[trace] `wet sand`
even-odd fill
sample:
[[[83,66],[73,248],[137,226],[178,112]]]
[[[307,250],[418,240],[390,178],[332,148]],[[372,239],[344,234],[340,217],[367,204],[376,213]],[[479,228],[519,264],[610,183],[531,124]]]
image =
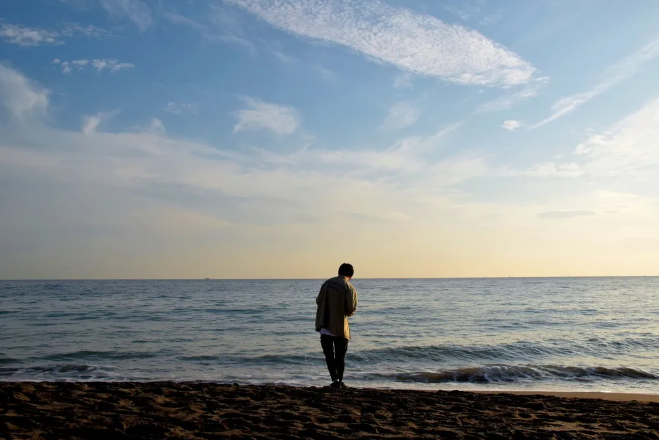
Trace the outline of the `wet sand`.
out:
[[[629,401],[652,402],[659,403],[659,394],[622,393],[602,392],[585,392],[581,391],[577,392],[561,391],[475,391],[478,393],[488,394],[507,393],[517,395],[541,395],[568,398],[574,398],[601,399],[617,401]]]
[[[624,400],[602,400],[593,395],[574,394],[584,398],[542,395],[478,393],[451,391],[434,392],[399,390],[304,388],[277,386],[240,386],[203,383],[0,383],[0,439],[163,439],[327,439],[339,438],[390,439],[444,438],[451,439],[569,439],[577,438],[604,439],[659,439],[659,403],[628,400],[629,395],[604,394]]]

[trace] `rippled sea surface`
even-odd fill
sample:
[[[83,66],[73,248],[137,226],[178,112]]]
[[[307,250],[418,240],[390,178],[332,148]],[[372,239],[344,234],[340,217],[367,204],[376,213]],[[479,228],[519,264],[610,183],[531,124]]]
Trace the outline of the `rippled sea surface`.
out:
[[[359,293],[359,307],[351,322],[353,336],[347,355],[346,383],[352,386],[451,389],[562,389],[659,393],[659,278],[448,279],[352,280]],[[108,380],[195,380],[247,383],[284,383],[298,385],[324,385],[329,379],[314,326],[315,300],[322,280],[232,281],[224,280],[146,281],[0,281],[0,380]]]

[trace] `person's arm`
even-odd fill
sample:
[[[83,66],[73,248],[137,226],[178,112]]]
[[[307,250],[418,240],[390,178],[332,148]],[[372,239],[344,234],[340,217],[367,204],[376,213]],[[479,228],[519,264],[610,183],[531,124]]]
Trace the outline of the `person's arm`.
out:
[[[326,288],[327,282],[325,282],[321,287],[318,295],[316,299],[316,304],[319,305],[321,304],[323,296],[324,296],[326,292]]]
[[[358,302],[357,293],[356,289],[349,283],[347,283],[348,288],[346,292],[345,309],[346,316],[350,317],[353,316],[356,310]]]

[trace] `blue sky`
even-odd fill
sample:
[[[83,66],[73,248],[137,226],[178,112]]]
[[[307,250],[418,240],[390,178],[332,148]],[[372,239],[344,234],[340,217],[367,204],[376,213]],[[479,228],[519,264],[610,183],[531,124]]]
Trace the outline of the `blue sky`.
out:
[[[659,248],[659,30],[659,4],[652,1],[556,1],[187,0],[38,0],[6,2],[0,9],[0,278],[68,278],[323,277],[348,260],[369,277],[624,275],[655,274]]]

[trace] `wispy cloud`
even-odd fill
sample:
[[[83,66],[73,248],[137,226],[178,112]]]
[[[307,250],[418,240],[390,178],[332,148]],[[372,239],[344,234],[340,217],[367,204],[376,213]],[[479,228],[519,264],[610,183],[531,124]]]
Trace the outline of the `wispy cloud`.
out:
[[[659,97],[645,104],[639,111],[629,115],[600,133],[592,135],[576,146],[569,157],[565,162],[555,161],[539,163],[523,171],[511,173],[520,176],[546,178],[574,178],[583,176],[612,177],[628,175],[652,177],[659,173]]]
[[[239,46],[245,49],[251,54],[256,54],[256,45],[247,39],[233,35],[229,35],[225,34],[221,35],[213,35],[209,34],[206,38],[212,41],[218,41]]]
[[[286,54],[278,50],[272,50],[272,55],[276,58],[283,64],[289,64],[293,63],[298,60],[292,56]]]
[[[110,37],[114,35],[112,31],[92,25],[82,25],[75,23],[64,23],[59,33],[63,37],[69,37],[84,36],[92,39],[97,38]]]
[[[514,172],[511,174],[515,175],[528,177],[547,178],[576,178],[584,175],[585,173],[581,166],[575,162],[564,163],[550,162],[544,162],[534,165],[526,170],[519,172]]]
[[[593,211],[583,210],[568,210],[566,211],[551,211],[538,213],[538,217],[548,219],[566,219],[587,216],[593,216],[597,214]]]
[[[84,26],[74,23],[67,23],[56,29],[39,28],[24,26],[16,24],[0,23],[0,37],[9,43],[24,46],[59,45],[64,43],[64,39],[79,36],[83,36],[91,38],[105,37],[111,35],[109,31],[92,25]]]
[[[242,131],[249,131],[268,130],[279,135],[287,135],[295,132],[299,124],[299,118],[297,110],[291,107],[265,102],[261,100],[249,97],[245,97],[243,100],[247,108],[234,112],[238,120],[234,127],[234,133]]]
[[[476,20],[482,25],[486,26],[494,24],[498,22],[502,18],[502,14],[500,10],[493,12],[487,12],[482,9],[485,4],[485,1],[475,2],[478,4],[471,4],[467,1],[460,1],[453,5],[445,5],[444,7],[447,11],[463,20],[463,21]]]
[[[338,78],[338,76],[335,72],[320,65],[317,64],[312,66],[312,69],[319,74],[320,78],[328,82],[336,82]]]
[[[166,133],[166,129],[162,121],[158,118],[152,118],[151,123],[148,130],[149,132],[159,134],[164,134]]]
[[[480,8],[478,6],[470,5],[465,2],[460,6],[446,5],[445,8],[448,12],[457,16],[463,20],[467,21],[472,17],[480,12]]]
[[[407,71],[395,76],[393,83],[393,87],[403,89],[409,89],[413,88],[413,75]]]
[[[624,118],[605,131],[590,137],[575,148],[574,153],[578,159],[584,163],[584,168],[589,174],[609,176],[631,173],[638,175],[643,170],[652,173],[656,173],[659,166],[659,98],[649,102],[638,111]]]
[[[390,130],[397,130],[409,127],[415,124],[421,114],[418,109],[408,102],[397,102],[389,108],[387,116],[381,127]]]
[[[621,60],[607,70],[605,79],[590,90],[562,98],[554,103],[551,108],[552,114],[548,117],[529,128],[536,128],[540,127],[572,112],[582,105],[599,95],[607,91],[619,83],[627,79],[633,75],[646,63],[659,56],[659,38],[656,38],[629,56]]]
[[[120,63],[115,59],[91,59],[91,65],[98,71],[104,70],[106,69],[110,71],[115,72],[125,69],[133,68],[136,66],[131,63]]]
[[[32,84],[28,78],[16,71],[0,64],[0,100],[3,105],[15,119],[24,120],[32,116],[41,115],[47,109],[49,100],[47,91],[34,84]]]
[[[180,103],[170,102],[162,109],[165,111],[173,114],[180,115],[187,113],[196,114],[197,112],[197,107],[195,104],[187,103]]]
[[[542,77],[537,80],[531,85],[523,88],[523,89],[513,93],[508,94],[486,102],[480,105],[477,111],[478,113],[497,112],[510,109],[522,101],[538,96],[539,91],[548,81],[548,77]]]
[[[523,126],[523,123],[519,121],[513,120],[508,120],[503,123],[502,127],[508,130],[513,131]]]
[[[33,46],[46,45],[63,44],[63,41],[59,40],[59,33],[51,30],[21,26],[12,24],[2,24],[0,27],[0,37],[5,39],[10,43],[22,46]]]
[[[186,26],[198,31],[206,32],[208,28],[204,25],[199,22],[174,12],[167,12],[163,14],[164,18],[175,24]]]
[[[474,165],[478,162],[478,169],[482,163],[482,158],[465,157],[457,157],[437,162],[428,160],[429,155],[441,145],[449,135],[461,127],[461,122],[444,127],[429,136],[410,136],[398,140],[389,147],[381,150],[371,149],[361,149],[342,151],[323,151],[319,153],[320,160],[325,163],[334,164],[341,164],[348,169],[353,169],[356,174],[372,177],[377,174],[372,172],[393,171],[399,172],[401,176],[410,173],[420,176],[424,172],[430,175],[434,182],[440,186],[444,186],[473,177]],[[459,169],[469,170],[463,174]]]
[[[502,13],[500,10],[486,15],[478,22],[482,25],[487,26],[495,24],[499,22],[502,18]]]
[[[85,59],[81,59],[70,61],[63,61],[57,58],[51,63],[62,66],[62,73],[70,73],[74,70],[83,70],[88,67],[92,67],[98,71],[107,70],[111,72],[117,72],[121,70],[133,68],[136,66],[131,63],[120,63],[115,59],[95,59],[89,60]]]
[[[153,22],[152,12],[148,5],[141,0],[99,0],[104,10],[109,14],[113,16],[129,18],[143,33]]]
[[[378,0],[366,0],[358,3],[335,0],[226,0],[260,17],[274,26],[295,34],[346,46],[375,60],[391,64],[401,69],[422,75],[436,77],[455,83],[510,86],[530,82],[536,69],[514,53],[477,32],[458,25],[449,25],[431,16],[419,14],[407,9],[391,7]]]
[[[237,45],[242,47],[252,54],[256,54],[256,48],[255,44],[249,41],[237,19],[233,16],[229,10],[220,6],[211,4],[208,20],[212,25],[204,23],[174,12],[167,12],[163,14],[164,18],[173,23],[178,25],[185,26],[195,31],[199,32],[202,37],[208,41]]]
[[[253,56],[256,52],[256,46],[249,38],[246,34],[241,23],[235,11],[225,6],[211,5],[211,9],[209,19],[213,25],[212,30],[206,33],[206,38],[212,41],[218,41],[243,47]]]
[[[83,126],[82,131],[85,134],[91,134],[96,132],[96,130],[100,123],[102,117],[100,113],[96,115],[90,116],[85,117]]]
[[[83,119],[83,123],[82,132],[86,135],[88,135],[96,133],[99,126],[104,122],[116,115],[119,111],[114,111],[110,112],[100,112],[95,115],[85,116]]]

